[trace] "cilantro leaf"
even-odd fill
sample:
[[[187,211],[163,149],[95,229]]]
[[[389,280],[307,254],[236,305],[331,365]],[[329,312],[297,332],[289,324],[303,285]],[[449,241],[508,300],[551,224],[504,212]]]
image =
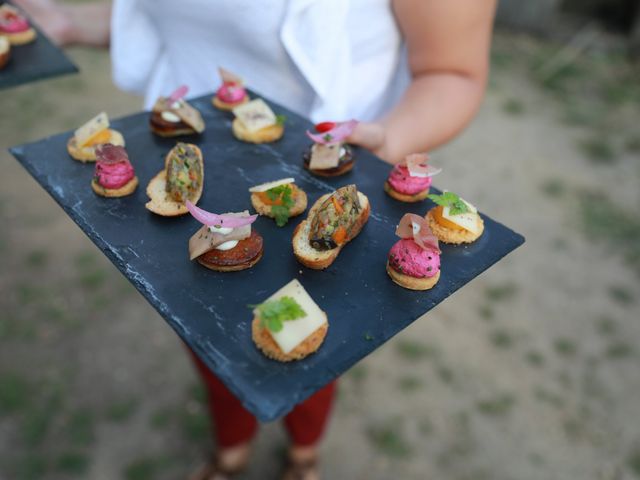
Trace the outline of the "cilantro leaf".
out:
[[[278,332],[282,330],[284,321],[292,321],[306,316],[306,313],[293,297],[285,296],[275,300],[267,301],[261,304],[250,306],[252,308],[257,308],[262,326],[273,332]]]
[[[441,206],[450,208],[450,215],[457,215],[469,212],[469,209],[467,205],[459,196],[454,193],[450,192],[444,192],[442,195],[430,194],[429,193],[428,198],[438,205]]]
[[[331,134],[327,133],[322,137],[324,141],[328,142],[332,141],[333,137]]]
[[[286,225],[290,216],[290,209],[295,203],[292,197],[293,190],[289,184],[285,184],[273,188],[266,191],[267,197],[273,202],[279,201],[280,204],[271,206],[271,212],[274,216],[276,223],[279,227]]]
[[[286,115],[281,114],[277,114],[279,115],[276,115],[276,124],[279,125],[284,125],[287,118]]]

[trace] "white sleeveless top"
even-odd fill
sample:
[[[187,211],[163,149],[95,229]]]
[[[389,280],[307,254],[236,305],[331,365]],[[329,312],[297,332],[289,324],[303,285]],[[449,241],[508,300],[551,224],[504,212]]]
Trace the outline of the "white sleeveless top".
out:
[[[388,0],[115,0],[113,8],[111,48],[114,81],[121,89],[145,95],[145,108],[150,108],[159,95],[167,95],[183,83],[190,87],[189,97],[214,91],[221,84],[216,67],[221,66],[243,77],[247,86],[294,111],[315,121],[348,119],[371,120],[379,117],[397,102],[409,83],[409,73],[402,39]]]

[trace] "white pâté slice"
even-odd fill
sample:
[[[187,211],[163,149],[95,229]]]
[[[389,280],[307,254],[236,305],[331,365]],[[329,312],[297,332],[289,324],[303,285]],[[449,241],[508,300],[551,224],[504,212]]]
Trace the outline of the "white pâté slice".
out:
[[[314,332],[328,321],[325,314],[309,295],[297,279],[294,279],[267,299],[267,301],[279,299],[286,296],[294,298],[307,315],[292,321],[284,321],[282,330],[278,332],[270,332],[271,336],[278,345],[284,354],[288,354]],[[256,309],[253,314],[259,314]]]
[[[311,156],[309,168],[315,170],[320,170],[334,168],[338,166],[341,154],[343,151],[342,145],[338,143],[325,145],[316,143],[311,147]]]
[[[77,145],[81,147],[85,146],[90,142],[92,138],[106,129],[108,129],[110,125],[108,117],[105,112],[102,112],[80,127],[74,133]]]
[[[443,208],[442,217],[475,234],[479,233],[479,228],[477,218],[478,215],[476,207],[463,199],[461,199],[468,207],[469,211],[465,213],[453,215],[450,212],[450,207],[447,206]]]
[[[248,131],[254,132],[276,124],[277,122],[276,116],[270,108],[262,99],[259,98],[236,107],[233,110],[234,115],[239,119]]]
[[[264,192],[273,188],[283,185],[294,183],[296,179],[289,177],[291,178],[286,178],[274,181],[264,183],[250,188],[248,192],[255,193]]]

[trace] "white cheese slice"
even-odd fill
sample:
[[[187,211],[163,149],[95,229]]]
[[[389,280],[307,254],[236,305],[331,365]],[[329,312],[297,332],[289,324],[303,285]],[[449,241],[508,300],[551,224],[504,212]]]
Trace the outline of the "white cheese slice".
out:
[[[110,125],[108,117],[105,112],[102,112],[80,127],[74,133],[78,147],[83,147],[87,145],[93,137],[106,129],[108,129]]]
[[[341,156],[344,150],[340,144],[333,144],[325,145],[316,143],[312,146],[311,153],[311,157],[309,167],[310,169],[317,170],[329,169],[337,167]]]
[[[273,188],[284,185],[296,182],[294,178],[286,178],[270,182],[268,182],[249,188],[249,192],[253,193],[264,192]]]
[[[478,215],[477,210],[466,202],[465,203],[474,209],[468,212],[460,214],[451,215],[450,211],[450,207],[447,206],[443,208],[442,216],[446,219],[475,234],[479,234],[479,227],[477,219]]]
[[[276,116],[267,104],[263,100],[259,98],[234,108],[233,113],[241,122],[249,132],[255,132],[262,129],[276,124],[277,122]]]
[[[296,320],[284,321],[282,330],[278,332],[270,332],[271,336],[285,354],[289,353],[319,328],[327,322],[326,315],[309,295],[297,279],[294,279],[279,290],[266,300],[276,300],[286,296],[293,297],[307,315]],[[258,314],[257,309],[253,313]]]

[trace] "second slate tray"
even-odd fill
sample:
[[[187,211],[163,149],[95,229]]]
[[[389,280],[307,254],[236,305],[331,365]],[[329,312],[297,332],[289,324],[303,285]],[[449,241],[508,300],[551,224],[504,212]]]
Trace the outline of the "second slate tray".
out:
[[[261,421],[274,420],[342,373],[524,242],[523,237],[483,214],[486,229],[480,239],[468,246],[442,246],[441,279],[433,289],[425,292],[408,291],[392,283],[384,268],[389,249],[397,240],[393,230],[405,212],[424,214],[433,204],[429,201],[411,205],[400,203],[385,195],[382,187],[391,167],[366,151],[358,150],[355,170],[344,176],[327,180],[314,177],[302,168],[302,153],[310,143],[303,131],[312,127],[309,121],[271,102],[275,112],[287,115],[285,138],[274,144],[254,145],[238,142],[231,133],[231,115],[212,108],[208,95],[190,102],[204,114],[206,133],[186,139],[201,146],[205,162],[204,193],[198,206],[216,212],[251,210],[248,188],[262,182],[290,176],[308,193],[310,205],[321,195],[352,182],[369,197],[372,210],[370,220],[357,238],[345,247],[334,264],[325,271],[314,271],[301,266],[292,255],[291,237],[294,228],[305,216],[293,218],[287,226],[279,229],[271,219],[260,217],[253,226],[265,239],[264,258],[250,270],[230,273],[213,272],[188,259],[187,240],[201,225],[188,215],[180,218],[161,218],[144,209],[147,198],[144,190],[149,180],[164,166],[164,156],[176,140],[156,138],[149,130],[147,112],[112,121],[112,126],[125,135],[129,155],[141,183],[134,195],[116,200],[96,196],[89,187],[94,167],[70,159],[65,147],[71,131],[14,148],[10,151],[198,355]],[[251,339],[252,312],[246,305],[259,303],[296,276],[328,316],[330,327],[325,341],[317,353],[302,361],[285,364],[267,359],[254,346]]]
[[[79,70],[58,47],[54,46],[48,38],[31,22],[32,26],[37,32],[37,37],[34,42],[24,45],[11,47],[11,58],[5,67],[0,72],[0,89],[4,89],[35,81],[77,72]]]

